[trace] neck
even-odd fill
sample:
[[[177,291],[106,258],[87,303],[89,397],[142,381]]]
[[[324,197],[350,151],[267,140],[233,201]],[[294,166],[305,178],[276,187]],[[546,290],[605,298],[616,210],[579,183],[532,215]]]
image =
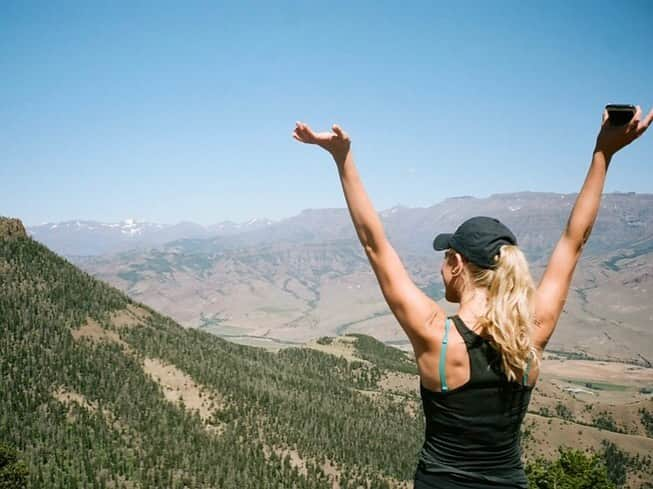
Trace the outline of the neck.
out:
[[[463,292],[457,314],[463,321],[467,325],[472,328],[475,326],[479,318],[485,314],[487,310],[487,293],[486,289],[477,288]]]

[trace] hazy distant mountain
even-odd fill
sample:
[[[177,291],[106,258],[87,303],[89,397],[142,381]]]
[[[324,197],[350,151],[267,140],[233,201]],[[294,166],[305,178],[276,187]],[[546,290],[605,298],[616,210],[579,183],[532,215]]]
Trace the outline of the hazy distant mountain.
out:
[[[347,208],[328,209],[307,209],[295,216],[278,221],[255,219],[242,223],[227,221],[206,227],[190,222],[167,225],[126,220],[120,223],[100,223],[93,221],[72,221],[28,227],[28,234],[63,256],[93,256],[134,249],[157,247],[176,241],[173,246],[180,252],[193,252],[235,248],[282,242],[305,243],[357,238]],[[428,208],[413,208],[398,206],[379,212],[387,235],[398,248],[409,253],[430,255],[432,239],[436,233],[453,231],[466,218],[475,215],[489,215],[499,218],[512,228],[531,259],[543,258],[559,237],[577,194],[523,192],[493,195],[487,198],[462,197],[447,199]],[[608,251],[634,240],[644,238],[650,232],[653,221],[653,194],[613,193],[604,195],[599,221],[587,249],[593,252]]]
[[[244,223],[236,223],[227,221],[206,227],[192,222],[180,222],[176,224],[158,224],[129,219],[116,223],[105,223],[94,221],[69,221],[57,223],[49,223],[28,227],[27,231],[33,238],[49,247],[63,256],[91,256],[133,249],[140,249],[158,246],[168,242],[180,239],[205,238],[224,235],[226,236],[267,226],[274,222],[267,219],[253,219]]]
[[[436,233],[451,232],[467,218],[476,215],[487,215],[497,217],[513,229],[523,247],[533,260],[544,258],[561,235],[577,194],[522,192],[495,195],[485,198],[464,197],[447,199],[430,207],[422,208],[413,208],[398,206],[379,212],[386,233],[394,245],[405,253],[432,256],[432,240]],[[358,242],[347,208],[333,209],[306,209],[296,216],[273,223],[264,229],[247,230],[231,236],[224,236],[203,242],[175,243],[179,251],[192,251],[216,249],[230,249],[283,242],[304,243],[315,243],[347,239]],[[646,237],[653,229],[653,194],[613,193],[604,196],[598,221],[587,250],[595,253],[613,250],[624,244]]]
[[[207,229],[210,234],[218,236],[223,236],[235,234],[250,230],[258,229],[267,227],[275,222],[275,221],[265,218],[254,218],[242,223],[237,223],[233,221],[225,221],[208,226]]]
[[[76,261],[90,273],[122,289],[132,297],[174,317],[183,325],[204,328],[224,337],[299,342],[325,335],[361,332],[395,344],[406,341],[387,305],[354,231],[347,209],[310,210],[262,229],[208,239],[178,240],[146,252],[136,251]],[[648,326],[653,318],[653,307],[649,299],[653,284],[653,195],[611,194],[605,195],[599,217],[579,267],[561,324],[551,342],[553,348],[568,351],[582,351],[589,355],[643,362],[653,361],[653,334]],[[433,207],[422,209],[396,207],[380,213],[386,231],[416,284],[436,300],[443,296],[440,274],[441,253],[435,253],[430,246],[435,232],[452,231],[467,217],[480,214],[497,216],[512,227],[530,259],[536,280],[562,232],[575,197],[557,194],[521,193],[480,198],[449,199]]]

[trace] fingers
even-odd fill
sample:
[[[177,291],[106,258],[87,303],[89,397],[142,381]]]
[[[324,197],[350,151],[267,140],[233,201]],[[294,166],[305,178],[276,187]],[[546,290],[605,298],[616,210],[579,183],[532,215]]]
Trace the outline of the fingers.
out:
[[[297,140],[301,142],[305,142],[309,143],[313,141],[314,135],[312,131],[309,126],[299,121],[296,121],[296,127],[293,133],[293,137]]]
[[[296,124],[296,130],[298,130],[303,133],[311,134],[313,132],[312,131],[308,125],[299,121],[297,121]]]
[[[601,126],[606,126],[609,116],[608,111],[605,109],[604,108],[602,115],[602,119]]]
[[[296,121],[296,126],[292,134],[292,137],[298,141],[303,142],[304,142],[303,138],[300,135],[302,131],[301,132],[300,122],[298,121]]]
[[[340,138],[344,140],[350,139],[349,138],[348,134],[343,131],[336,123],[332,127],[333,132]]]
[[[637,128],[637,136],[641,135],[642,133],[646,131],[653,121],[653,109],[651,109],[651,110],[647,115],[639,124]]]
[[[338,140],[349,142],[349,135],[341,129],[338,125],[334,124],[332,127],[333,132],[326,132],[314,133],[312,129],[306,124],[296,120],[296,126],[292,135],[294,139],[306,143],[318,144],[325,147],[326,144]]]
[[[637,130],[640,122],[642,111],[641,112],[641,107],[637,104],[635,113],[628,125],[628,131]]]

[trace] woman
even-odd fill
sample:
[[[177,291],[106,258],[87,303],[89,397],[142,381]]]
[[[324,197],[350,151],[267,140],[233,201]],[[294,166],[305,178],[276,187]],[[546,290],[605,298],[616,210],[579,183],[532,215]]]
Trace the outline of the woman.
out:
[[[384,233],[381,222],[364,189],[355,166],[348,135],[335,124],[332,132],[314,133],[307,125],[298,122],[293,135],[298,141],[319,145],[328,151],[335,160],[350,213],[357,233],[374,271],[388,305],[411,341],[419,372],[421,393],[426,422],[426,433],[415,477],[415,488],[527,488],[527,482],[520,458],[519,430],[538,376],[542,354],[554,330],[566,299],[574,270],[596,218],[608,167],[613,155],[642,134],[653,121],[653,109],[644,120],[638,106],[635,116],[626,126],[611,126],[605,111],[588,173],[566,226],[538,286],[534,286],[526,261],[512,232],[495,218],[477,217],[467,220],[452,234],[438,234],[433,243],[435,250],[446,250],[441,270],[447,300],[459,304],[458,312],[449,319],[441,307],[414,284]]]

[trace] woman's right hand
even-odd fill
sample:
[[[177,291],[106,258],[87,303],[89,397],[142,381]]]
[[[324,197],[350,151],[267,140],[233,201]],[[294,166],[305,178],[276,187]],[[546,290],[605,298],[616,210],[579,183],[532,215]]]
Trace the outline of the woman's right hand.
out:
[[[653,120],[653,108],[649,113],[642,121],[642,112],[640,106],[636,106],[636,113],[628,124],[621,126],[612,126],[608,120],[608,112],[604,109],[601,128],[597,138],[595,152],[602,152],[607,158],[611,158],[615,153],[642,135],[651,124]]]
[[[306,124],[297,121],[293,136],[295,139],[301,142],[309,144],[316,144],[328,151],[339,164],[343,163],[350,150],[351,141],[347,133],[342,130],[339,126],[334,124],[331,132],[322,132],[316,133]]]

